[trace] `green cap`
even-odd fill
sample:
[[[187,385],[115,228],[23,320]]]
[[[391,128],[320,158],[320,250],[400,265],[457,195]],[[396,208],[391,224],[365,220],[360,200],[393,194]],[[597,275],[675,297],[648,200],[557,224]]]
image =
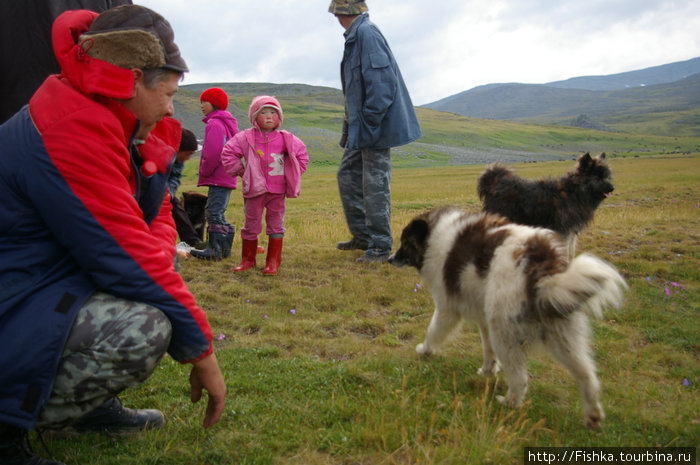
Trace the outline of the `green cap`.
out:
[[[351,0],[332,0],[329,7],[329,12],[335,15],[359,15],[369,10],[365,1]]]

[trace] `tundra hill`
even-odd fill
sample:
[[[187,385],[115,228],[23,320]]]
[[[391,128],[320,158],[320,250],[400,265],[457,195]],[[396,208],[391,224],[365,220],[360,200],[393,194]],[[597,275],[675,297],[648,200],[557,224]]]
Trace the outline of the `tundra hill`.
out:
[[[576,77],[565,80],[546,83],[547,86],[570,89],[578,89],[602,91],[609,90],[617,90],[675,82],[700,72],[700,56],[692,59],[643,69],[609,75]]]
[[[497,119],[530,123],[576,126],[576,121],[586,120],[595,127],[618,131],[674,136],[700,136],[700,58],[685,62],[616,75],[578,78],[546,84],[492,84],[475,88],[426,105],[427,108],[451,112],[470,117]],[[644,81],[654,83],[666,80],[672,80],[679,76],[686,76],[674,81],[648,85],[630,84]],[[590,90],[604,87],[618,89],[612,90]],[[691,75],[684,74],[690,71],[696,71]]]
[[[671,138],[652,135],[636,135],[590,129],[540,125],[514,122],[471,118],[421,107],[417,111],[424,137],[415,142],[392,150],[392,164],[397,167],[419,167],[458,164],[482,164],[498,161],[509,163],[556,160],[570,160],[585,152],[597,153],[604,152],[611,156],[632,156],[676,152],[700,152],[700,137]],[[249,128],[248,107],[253,97],[262,94],[274,95],[280,100],[284,114],[283,127],[300,137],[306,144],[310,154],[312,168],[336,169],[343,151],[338,147],[344,114],[342,93],[339,89],[299,84],[247,83],[212,83],[181,86],[175,98],[175,116],[201,139],[205,136],[199,100],[200,93],[208,87],[219,86],[227,92],[230,101],[228,109],[237,118],[240,129]]]

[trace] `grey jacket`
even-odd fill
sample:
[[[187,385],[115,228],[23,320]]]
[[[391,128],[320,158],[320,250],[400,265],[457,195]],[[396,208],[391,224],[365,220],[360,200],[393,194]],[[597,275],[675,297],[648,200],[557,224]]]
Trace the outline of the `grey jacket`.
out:
[[[347,130],[347,141],[344,148],[356,150],[364,148],[382,149],[404,145],[421,137],[422,133],[408,92],[395,59],[385,39],[379,30],[369,19],[369,15],[365,13],[356,19],[345,34],[345,48],[341,68],[341,78],[345,99]]]

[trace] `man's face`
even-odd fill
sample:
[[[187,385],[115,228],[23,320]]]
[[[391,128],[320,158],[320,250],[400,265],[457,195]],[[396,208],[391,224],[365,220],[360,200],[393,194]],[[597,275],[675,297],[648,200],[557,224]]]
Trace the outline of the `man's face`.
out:
[[[350,27],[357,16],[358,15],[351,15],[353,16],[345,15],[341,15],[337,14],[335,15],[342,27],[346,30]]]
[[[135,86],[135,94],[133,98],[126,101],[124,104],[140,121],[141,125],[137,137],[145,139],[158,122],[167,116],[174,116],[173,98],[177,91],[180,78],[178,73],[173,72],[167,74],[164,78],[160,80],[151,88],[146,87],[142,73],[136,77]]]

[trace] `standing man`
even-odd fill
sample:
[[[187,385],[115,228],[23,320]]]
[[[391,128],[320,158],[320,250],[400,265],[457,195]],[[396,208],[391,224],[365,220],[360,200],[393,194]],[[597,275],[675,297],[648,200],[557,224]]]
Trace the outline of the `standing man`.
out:
[[[370,21],[366,2],[354,0],[332,0],[328,11],[335,15],[345,30],[345,47],[341,67],[341,79],[345,102],[345,120],[340,144],[344,151],[337,174],[340,196],[349,230],[353,237],[349,241],[338,243],[337,248],[341,250],[365,250],[364,254],[358,258],[357,262],[387,262],[393,245],[390,221],[391,213],[390,181],[391,177],[390,148],[410,143],[419,138],[422,134],[410,97],[397,64],[387,42],[377,27]]]
[[[206,389],[209,398],[203,427],[217,424],[224,409],[226,387],[212,347],[212,333],[207,318],[173,266],[175,233],[167,190],[168,169],[180,142],[181,126],[173,116],[173,98],[187,66],[175,44],[171,26],[160,14],[139,5],[124,5],[99,14],[84,9],[63,12],[53,24],[51,41],[62,74],[49,76],[22,109],[0,127],[0,271],[0,464],[58,464],[41,459],[26,448],[26,432],[34,428],[69,428],[77,432],[128,433],[161,426],[165,421],[160,410],[128,410],[116,397],[122,390],[145,381],[167,351],[175,360],[193,365],[189,376],[191,401],[198,401]]]

